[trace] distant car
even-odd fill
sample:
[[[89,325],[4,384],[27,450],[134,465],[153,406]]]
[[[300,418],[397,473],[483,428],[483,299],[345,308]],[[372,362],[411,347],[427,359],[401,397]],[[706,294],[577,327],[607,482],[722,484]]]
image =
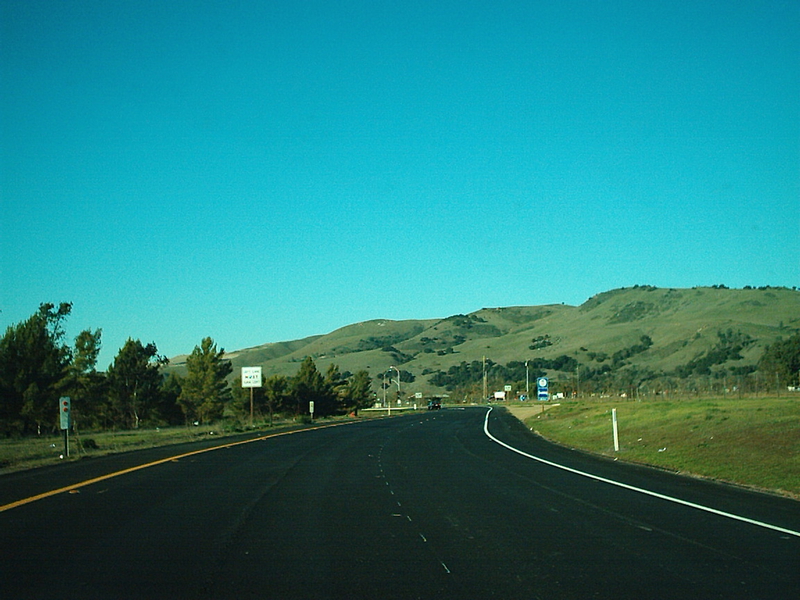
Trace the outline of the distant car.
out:
[[[441,409],[441,401],[436,399],[428,401],[428,410],[437,410]]]

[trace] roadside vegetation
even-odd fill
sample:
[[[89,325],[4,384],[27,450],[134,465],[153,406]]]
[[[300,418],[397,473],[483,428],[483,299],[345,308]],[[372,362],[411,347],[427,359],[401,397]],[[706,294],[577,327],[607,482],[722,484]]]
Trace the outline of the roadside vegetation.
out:
[[[365,367],[375,374],[372,388],[379,391],[388,369],[399,369],[403,394],[448,395],[456,401],[479,401],[485,391],[489,396],[511,384],[513,396],[525,393],[527,382],[548,376],[551,393],[563,393],[565,397],[597,395],[639,397],[724,395],[727,391],[739,394],[774,393],[799,384],[797,368],[784,361],[761,361],[767,349],[796,337],[800,331],[800,291],[793,289],[765,286],[730,289],[723,285],[678,289],[639,285],[596,294],[579,306],[555,305],[484,308],[471,313],[430,320],[377,320],[355,323],[320,336],[240,350],[230,355],[235,366],[260,365],[269,372],[291,375],[306,356],[312,356],[323,371],[332,363],[352,372]],[[183,367],[181,356],[175,358],[168,368],[180,372]]]
[[[186,360],[185,375],[165,371],[170,360],[159,354],[155,343],[143,344],[140,340],[128,339],[105,373],[97,371],[96,364],[101,342],[101,329],[82,331],[71,346],[64,338],[63,322],[71,313],[71,304],[44,304],[26,321],[9,327],[0,341],[0,438],[39,437],[59,432],[59,398],[71,397],[71,430],[87,433],[148,429],[180,425],[199,426],[267,418],[271,424],[277,415],[299,420],[313,412],[318,418],[354,413],[374,402],[368,371],[342,373],[336,365],[331,364],[323,375],[310,356],[303,360],[294,376],[272,375],[261,380],[261,387],[253,388],[252,396],[241,386],[241,378],[232,378],[233,366],[210,337],[204,338]]]
[[[637,402],[620,399],[593,400],[562,402],[539,415],[524,419],[530,429],[546,438],[561,444],[631,462],[646,464],[686,474],[702,476],[794,496],[800,499],[800,392],[794,392],[799,397],[719,398]],[[617,410],[620,451],[614,452],[612,422],[612,408]]]
[[[332,416],[312,420],[309,414],[298,418],[283,416],[274,418],[271,425],[268,418],[260,418],[251,425],[247,419],[225,418],[212,425],[152,427],[114,431],[93,431],[82,433],[73,429],[69,435],[70,460],[79,460],[123,452],[195,442],[207,442],[247,433],[256,434],[269,434],[350,420],[349,416]],[[15,437],[0,439],[0,474],[44,466],[64,461],[65,443],[63,432],[36,436]],[[385,413],[362,413],[361,418],[381,418]]]
[[[696,440],[716,420],[728,427],[735,421],[732,401],[766,393],[794,395],[800,384],[800,292],[783,288],[730,290],[722,286],[681,290],[636,286],[598,294],[579,307],[560,305],[482,309],[471,314],[425,321],[371,321],[347,326],[329,334],[227,353],[207,336],[187,355],[170,359],[160,354],[155,343],[129,337],[105,371],[97,369],[103,330],[87,329],[69,341],[63,327],[72,310],[71,303],[43,304],[25,321],[8,326],[0,342],[0,470],[28,460],[26,447],[49,461],[59,454],[61,397],[71,398],[69,430],[78,452],[89,454],[160,442],[173,435],[179,441],[289,422],[296,424],[311,417],[328,418],[354,414],[377,403],[410,406],[422,398],[446,397],[455,402],[482,403],[497,390],[511,389],[511,398],[522,396],[538,377],[549,377],[551,393],[567,399],[593,397],[618,400],[626,407],[671,406],[675,397],[692,398],[697,406],[713,395],[725,396],[724,404],[691,417],[690,439],[699,456],[715,456],[719,434]],[[662,465],[647,454],[658,428],[655,420],[636,444],[626,441],[620,456]],[[261,387],[243,389],[239,368],[261,365]],[[670,468],[700,472],[686,449]],[[679,443],[661,443],[658,461],[678,453]],[[785,463],[797,467],[796,429],[788,437],[796,442]],[[730,472],[746,462],[720,454]],[[558,423],[564,407],[542,418]],[[586,405],[584,419],[602,403]],[[754,484],[777,489],[780,485],[767,482]],[[761,414],[770,405],[763,400]]]

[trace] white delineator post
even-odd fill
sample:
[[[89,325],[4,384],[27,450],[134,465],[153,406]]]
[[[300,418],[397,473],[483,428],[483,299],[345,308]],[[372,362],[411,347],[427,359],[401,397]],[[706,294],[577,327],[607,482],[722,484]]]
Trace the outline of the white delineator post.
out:
[[[614,448],[615,452],[619,452],[619,443],[618,428],[617,413],[615,407],[612,411],[612,424],[613,428]]]

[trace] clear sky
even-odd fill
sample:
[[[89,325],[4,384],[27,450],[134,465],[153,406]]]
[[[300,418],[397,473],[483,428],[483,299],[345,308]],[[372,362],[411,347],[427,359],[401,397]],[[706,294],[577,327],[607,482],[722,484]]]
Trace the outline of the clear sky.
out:
[[[640,283],[662,287],[800,285],[800,2],[792,1],[455,1],[317,0],[209,1],[3,0],[0,4],[0,328],[30,317],[41,302],[73,302],[66,330],[71,338],[84,328],[103,328],[103,349],[98,367],[105,369],[128,337],[154,343],[167,357],[189,352],[207,335],[228,350],[324,333],[360,320],[446,317],[494,305],[580,304],[595,293]]]

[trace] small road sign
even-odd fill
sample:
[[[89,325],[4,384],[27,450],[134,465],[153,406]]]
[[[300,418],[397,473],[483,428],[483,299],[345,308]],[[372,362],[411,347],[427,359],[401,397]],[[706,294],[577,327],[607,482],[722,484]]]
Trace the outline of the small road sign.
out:
[[[549,383],[548,379],[546,377],[542,377],[537,380],[538,395],[537,393],[538,400],[542,401],[548,401],[549,397],[548,387]]]
[[[249,388],[262,387],[262,367],[242,367],[241,379],[243,388]]]
[[[70,427],[70,420],[71,400],[69,396],[64,396],[59,399],[60,428],[62,430],[68,430]]]

